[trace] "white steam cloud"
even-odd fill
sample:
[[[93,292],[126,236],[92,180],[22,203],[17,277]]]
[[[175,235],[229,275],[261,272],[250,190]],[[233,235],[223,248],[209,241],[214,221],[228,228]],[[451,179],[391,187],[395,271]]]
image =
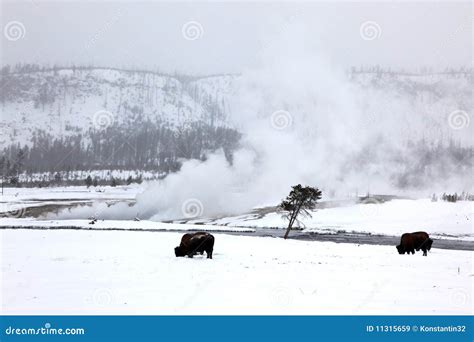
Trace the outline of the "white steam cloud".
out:
[[[155,220],[181,219],[192,216],[196,211],[186,212],[183,206],[192,200],[199,216],[207,217],[242,213],[257,206],[276,205],[288,192],[291,186],[298,183],[317,186],[323,189],[325,195],[344,196],[357,190],[362,194],[369,189],[379,192],[395,191],[387,172],[399,166],[388,161],[387,156],[409,138],[420,138],[427,119],[423,114],[427,108],[416,108],[407,100],[390,96],[381,91],[358,88],[347,79],[346,73],[331,63],[330,57],[321,53],[321,48],[311,43],[311,34],[299,28],[287,27],[280,40],[265,45],[257,66],[248,70],[239,78],[235,93],[231,98],[232,123],[243,135],[240,148],[234,152],[232,163],[227,161],[222,150],[208,156],[206,161],[191,160],[184,162],[180,171],[169,175],[163,180],[151,183],[143,193],[137,196],[137,203],[132,207],[122,204],[108,208],[99,206],[74,210],[61,216],[83,217],[91,214],[91,210],[100,213],[101,218],[131,218],[139,212],[140,217]],[[351,159],[367,148],[367,158],[351,164]],[[435,127],[429,134],[439,134]]]

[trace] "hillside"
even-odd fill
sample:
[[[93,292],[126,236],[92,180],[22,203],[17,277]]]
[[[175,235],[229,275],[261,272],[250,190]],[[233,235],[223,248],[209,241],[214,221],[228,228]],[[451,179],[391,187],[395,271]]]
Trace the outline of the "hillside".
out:
[[[220,88],[232,80],[230,76],[221,76],[215,79],[186,80],[157,73],[95,68],[75,68],[73,69],[58,69],[42,71],[26,71],[10,73],[3,72],[1,80],[2,91],[1,95],[2,111],[1,124],[4,134],[2,143],[29,143],[34,132],[39,129],[46,131],[56,137],[72,135],[94,128],[99,129],[116,123],[120,125],[130,125],[140,121],[165,122],[172,127],[181,127],[189,123],[201,121],[213,126],[222,126],[226,121],[225,103],[222,96],[215,90],[216,85]]]
[[[3,150],[0,166],[6,176],[13,176],[22,173],[58,172],[90,169],[152,170],[165,174],[179,169],[181,161],[192,158],[204,159],[206,152],[223,148],[229,158],[239,142],[240,134],[231,127],[231,117],[238,114],[231,111],[231,94],[235,93],[240,75],[222,75],[203,77],[164,74],[158,72],[87,67],[55,68],[48,69],[37,65],[19,65],[14,67],[7,66],[2,68],[0,82],[1,91],[0,144]],[[452,155],[453,151],[462,155],[455,160],[464,160],[465,155],[472,156],[468,110],[472,107],[472,73],[463,70],[438,73],[398,73],[372,68],[349,71],[349,80],[366,99],[373,94],[402,99],[419,113],[427,132],[432,132],[431,136],[420,135],[410,121],[406,123],[406,131],[415,130],[409,137],[418,137],[412,145],[434,158],[432,151],[446,145],[445,149],[439,153]],[[370,103],[365,103],[368,120],[384,119],[380,106],[372,108]],[[452,123],[447,115],[457,108],[461,114]],[[415,142],[427,138],[426,148]],[[467,125],[468,129],[459,130],[452,125]],[[406,163],[412,169],[413,161]]]
[[[57,171],[95,168],[156,169],[166,172],[173,171],[178,167],[179,159],[202,158],[205,151],[220,148],[227,149],[238,140],[238,133],[226,127],[227,117],[225,98],[217,90],[227,86],[232,80],[231,76],[210,77],[203,79],[194,79],[149,72],[94,68],[78,68],[43,70],[36,66],[26,65],[13,72],[4,68],[2,72],[1,115],[0,125],[2,132],[0,143],[4,149],[5,163],[15,164],[17,168],[31,172]],[[22,170],[13,170],[9,173],[15,173]],[[9,165],[3,165],[9,169],[14,168]]]

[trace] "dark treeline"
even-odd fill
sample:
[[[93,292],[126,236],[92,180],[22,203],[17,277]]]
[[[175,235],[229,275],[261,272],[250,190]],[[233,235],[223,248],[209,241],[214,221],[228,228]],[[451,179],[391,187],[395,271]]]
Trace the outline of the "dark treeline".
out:
[[[471,194],[467,192],[462,192],[462,193],[458,195],[457,193],[451,194],[442,193],[441,199],[444,201],[450,202],[465,201],[474,201],[474,195]],[[431,199],[434,200],[434,198]]]
[[[147,121],[137,123],[131,128],[113,125],[104,130],[90,130],[84,134],[77,134],[66,137],[56,138],[43,131],[36,131],[32,137],[32,143],[28,146],[12,145],[4,149],[0,156],[0,169],[5,177],[15,177],[24,172],[28,174],[42,172],[49,172],[79,170],[95,170],[108,169],[125,170],[129,169],[152,170],[167,173],[179,170],[182,160],[191,159],[205,160],[206,152],[222,149],[229,161],[231,158],[231,152],[237,146],[240,136],[238,132],[229,128],[215,127],[199,122],[190,123],[184,127],[171,129],[168,125]]]

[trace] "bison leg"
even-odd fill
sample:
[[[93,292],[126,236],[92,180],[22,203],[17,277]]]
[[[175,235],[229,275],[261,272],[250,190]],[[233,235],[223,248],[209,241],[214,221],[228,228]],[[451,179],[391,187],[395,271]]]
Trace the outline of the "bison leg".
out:
[[[213,250],[211,249],[206,251],[207,255],[208,260],[209,259],[212,259],[212,254]]]
[[[423,256],[427,256],[427,251],[424,247],[423,250]]]

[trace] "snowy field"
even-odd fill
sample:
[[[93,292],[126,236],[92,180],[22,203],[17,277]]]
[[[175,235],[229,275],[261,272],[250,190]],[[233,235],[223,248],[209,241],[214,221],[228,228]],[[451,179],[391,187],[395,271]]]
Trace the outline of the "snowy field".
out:
[[[118,186],[114,187],[106,186],[91,187],[79,186],[54,187],[46,188],[4,188],[4,193],[0,197],[0,203],[9,203],[11,202],[26,203],[30,201],[40,201],[77,200],[111,199],[135,199],[136,194],[142,191],[146,185],[131,184],[126,186]]]
[[[399,199],[377,204],[355,204],[331,208],[321,209],[313,213],[312,218],[301,219],[303,228],[308,231],[331,233],[335,233],[339,231],[350,232],[363,232],[390,235],[401,235],[402,233],[423,230],[429,233],[434,238],[453,238],[461,240],[474,241],[474,201],[460,201],[453,203],[443,201],[433,202],[428,199],[411,200],[407,199]],[[282,218],[280,214],[273,212],[261,217],[257,215],[246,215],[230,218],[225,218],[213,221],[214,224],[236,226],[285,228],[288,222]]]
[[[213,260],[198,256],[192,259],[174,257],[173,249],[180,241],[181,233],[81,231],[77,230],[1,230],[2,302],[2,314],[285,314],[473,314],[472,299],[473,272],[472,263],[473,252],[432,249],[427,258],[418,253],[412,256],[398,255],[394,246],[375,246],[301,241],[217,234]]]
[[[209,231],[232,232],[255,232],[256,228],[225,226],[194,224],[175,224],[159,222],[149,221],[113,220],[99,220],[92,224],[90,220],[44,220],[13,218],[0,218],[0,228],[50,229],[81,229],[86,230],[90,229],[99,230],[131,230],[154,231],[167,231],[171,230],[190,231],[202,230]]]

